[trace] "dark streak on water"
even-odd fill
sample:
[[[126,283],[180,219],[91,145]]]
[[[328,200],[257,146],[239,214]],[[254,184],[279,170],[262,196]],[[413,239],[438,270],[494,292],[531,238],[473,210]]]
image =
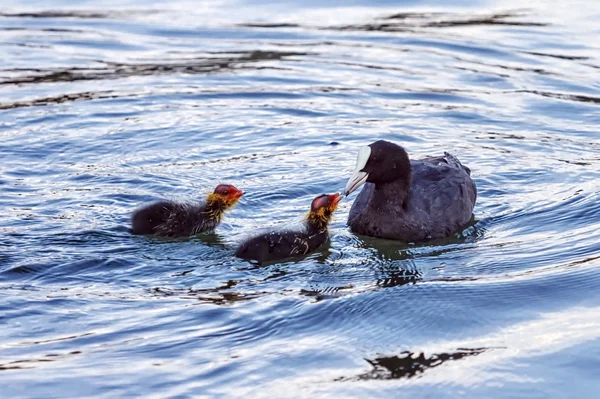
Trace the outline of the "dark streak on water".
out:
[[[365,359],[373,368],[370,372],[358,375],[355,379],[362,380],[367,380],[374,379],[378,380],[387,379],[408,379],[421,376],[427,370],[440,366],[445,362],[459,360],[471,356],[475,356],[485,352],[487,348],[468,349],[460,348],[455,351],[457,352],[434,354],[426,357],[424,353],[417,354],[406,351],[399,356],[381,357],[373,359]]]
[[[166,4],[128,0],[121,5],[61,0],[46,8],[10,0],[0,8],[0,246],[0,381],[5,397],[349,397],[597,397],[600,350],[600,137],[599,30],[600,5],[576,1],[521,8],[522,3],[507,0],[490,7],[474,0],[458,1],[454,5],[377,2],[245,2],[197,4],[180,0]],[[351,235],[344,223],[353,197],[343,203],[331,227],[331,243],[305,259],[257,267],[232,258],[234,243],[259,228],[297,223],[316,194],[341,190],[352,169],[357,148],[379,137],[403,143],[415,157],[451,151],[472,169],[479,193],[474,221],[462,231],[446,240],[414,245]],[[157,198],[197,199],[221,181],[235,184],[248,192],[215,233],[187,240],[163,240],[130,236],[127,221],[134,207]]]

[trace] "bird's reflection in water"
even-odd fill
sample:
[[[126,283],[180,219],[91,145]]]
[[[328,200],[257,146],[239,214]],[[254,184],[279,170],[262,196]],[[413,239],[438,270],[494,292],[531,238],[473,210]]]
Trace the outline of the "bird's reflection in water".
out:
[[[193,299],[205,303],[210,303],[218,305],[227,305],[237,302],[246,301],[257,298],[261,296],[269,294],[268,292],[236,292],[231,290],[241,282],[240,280],[230,280],[218,287],[201,289],[187,288],[178,288],[156,287],[150,289],[149,292],[152,296],[162,298]]]
[[[375,270],[375,276],[369,277],[369,281],[352,281],[348,284],[342,285],[325,286],[321,288],[300,289],[300,294],[305,296],[312,297],[315,302],[321,301],[327,299],[332,299],[340,297],[344,295],[351,295],[374,291],[384,288],[389,288],[409,284],[413,284],[421,279],[420,271],[405,269],[397,262],[377,262],[374,266]]]
[[[414,284],[419,281],[422,277],[421,273],[417,270],[395,269],[389,268],[385,268],[382,273],[378,275],[375,283],[377,287],[387,288],[399,286],[407,284]]]

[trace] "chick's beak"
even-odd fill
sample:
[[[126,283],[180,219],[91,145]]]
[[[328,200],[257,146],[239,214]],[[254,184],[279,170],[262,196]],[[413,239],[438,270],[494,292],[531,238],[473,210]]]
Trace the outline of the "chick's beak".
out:
[[[244,195],[244,193],[243,191],[236,188],[230,194],[231,197],[235,199],[238,199]]]
[[[343,198],[343,197],[340,193],[336,193],[334,194],[326,195],[333,206],[337,206],[337,205]]]

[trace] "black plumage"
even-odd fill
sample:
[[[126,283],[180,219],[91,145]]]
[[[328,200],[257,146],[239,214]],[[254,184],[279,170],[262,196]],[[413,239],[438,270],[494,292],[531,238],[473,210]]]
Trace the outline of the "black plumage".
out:
[[[238,257],[247,260],[251,260],[260,263],[307,255],[316,250],[329,239],[328,224],[342,196],[338,194],[322,195],[313,200],[310,211],[304,221],[301,229],[297,231],[272,231],[250,238],[239,246],[234,254]]]
[[[476,187],[470,176],[470,169],[462,165],[457,158],[448,153],[440,157],[431,157],[410,161],[405,150],[396,144],[381,140],[370,145],[370,155],[365,165],[357,165],[357,169],[347,185],[353,191],[361,184],[358,178],[362,176],[365,185],[352,206],[347,223],[353,232],[370,236],[413,242],[446,237],[459,230],[471,220],[477,194]]]
[[[237,203],[243,192],[231,185],[219,185],[208,197],[204,203],[178,203],[167,201],[161,201],[143,207],[135,211],[132,216],[132,233],[138,235],[152,235],[166,237],[183,237],[213,231],[221,221],[225,211]]]

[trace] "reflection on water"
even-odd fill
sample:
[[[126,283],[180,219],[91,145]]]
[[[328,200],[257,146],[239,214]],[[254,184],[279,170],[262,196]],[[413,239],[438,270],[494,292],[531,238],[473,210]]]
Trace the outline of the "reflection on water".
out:
[[[17,85],[54,82],[70,82],[84,80],[96,80],[115,79],[139,76],[170,74],[202,74],[213,73],[225,70],[248,68],[247,64],[269,60],[279,60],[285,57],[305,55],[303,53],[260,51],[253,51],[237,56],[200,58],[188,59],[177,61],[171,60],[167,63],[158,64],[152,63],[137,64],[108,63],[102,67],[88,68],[74,68],[50,71],[38,69],[29,71],[4,69],[8,72],[19,72],[16,77],[5,79],[0,79],[0,85]],[[0,110],[7,109],[54,104],[83,100],[106,99],[138,96],[138,93],[118,93],[114,91],[71,93],[64,95],[10,103],[0,103]],[[254,69],[269,68],[273,67],[263,66],[250,68]],[[21,72],[35,72],[29,76]]]
[[[229,304],[240,301],[244,301],[254,299],[262,295],[259,293],[224,292],[221,291],[224,289],[228,289],[235,285],[235,283],[230,286],[227,285],[213,289],[195,289],[179,290],[167,289],[158,287],[151,290],[152,295],[159,297],[171,297],[175,296],[180,299],[191,299],[220,305],[225,304]]]
[[[424,353],[418,354],[406,351],[401,353],[399,356],[381,357],[366,360],[373,368],[370,372],[359,375],[353,378],[364,380],[368,380],[373,379],[377,380],[390,379],[409,379],[420,375],[429,369],[437,367],[448,361],[453,361],[462,359],[466,357],[479,355],[489,349],[483,348],[468,349],[458,348],[456,352],[435,354],[426,357]]]
[[[79,18],[84,19],[107,18],[111,17],[109,13],[97,12],[73,11],[41,11],[37,12],[0,12],[0,16],[4,17],[15,18]]]
[[[35,368],[36,364],[41,363],[47,363],[59,361],[63,359],[67,358],[73,355],[78,355],[82,353],[78,351],[73,351],[66,354],[48,354],[44,356],[46,357],[35,359],[28,359],[16,360],[5,363],[4,364],[0,363],[0,371],[3,370],[31,369]]]
[[[600,281],[600,156],[598,3],[574,1],[523,6],[512,0],[490,5],[471,0],[458,3],[322,2],[193,2],[179,0],[166,4],[134,0],[75,4],[60,0],[46,6],[7,0],[0,11],[0,188],[0,380],[6,397],[81,397],[130,395],[172,397],[397,397],[446,397],[450,391],[469,397],[597,397],[600,339],[597,323]],[[454,152],[471,170],[479,191],[473,222],[449,239],[413,244],[355,236],[345,224],[354,195],[341,202],[331,224],[331,242],[309,257],[258,266],[234,258],[235,244],[260,230],[296,227],[315,195],[342,190],[354,166],[358,148],[380,138],[404,144],[412,158]],[[158,240],[129,234],[129,215],[138,205],[158,199],[199,200],[218,183],[232,183],[247,192],[214,234],[183,240]]]
[[[34,70],[35,75],[20,76],[12,79],[0,80],[0,85],[53,82],[71,82],[81,80],[93,80],[127,78],[127,77],[178,73],[189,74],[197,74],[208,73],[237,68],[243,68],[245,63],[258,62],[268,60],[280,60],[285,57],[306,55],[304,53],[261,51],[254,51],[234,57],[232,55],[228,57],[213,57],[178,60],[173,60],[168,63],[160,64],[149,63],[137,64],[108,63],[104,67],[90,68],[76,68],[54,71]],[[9,73],[15,71],[8,68]]]
[[[362,25],[351,25],[334,28],[334,29],[349,30],[383,31],[398,32],[412,32],[417,29],[424,28],[441,28],[467,26],[492,25],[525,26],[529,27],[546,26],[546,23],[520,20],[516,18],[525,18],[529,15],[523,12],[511,11],[506,12],[484,15],[458,14],[441,12],[437,13],[400,13],[385,17],[379,18],[386,22],[373,23]]]

